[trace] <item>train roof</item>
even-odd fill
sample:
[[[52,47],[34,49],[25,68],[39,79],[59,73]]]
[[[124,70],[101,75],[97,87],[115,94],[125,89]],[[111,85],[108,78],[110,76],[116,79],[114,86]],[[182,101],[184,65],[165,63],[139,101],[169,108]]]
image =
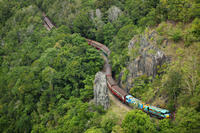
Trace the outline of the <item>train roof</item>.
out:
[[[129,94],[118,86],[116,85],[111,88],[115,89],[117,91],[124,97]]]
[[[112,76],[107,76],[107,80],[111,86],[116,85],[118,84],[113,80]]]
[[[160,112],[163,113],[169,112],[169,110],[164,109],[153,106],[149,105],[149,108]]]
[[[136,102],[142,102],[140,100],[136,98],[131,95],[127,95],[126,98],[131,99],[132,99]]]
[[[109,74],[111,76],[112,75],[112,71],[111,66],[110,64],[105,64],[106,73],[107,77]]]
[[[125,96],[128,98],[132,98],[134,96],[130,95]]]
[[[100,43],[93,40],[87,39],[86,38],[87,41],[96,45],[97,46],[99,47],[97,48],[101,48],[105,53],[109,55],[110,53],[110,51],[107,46],[104,45]]]
[[[170,111],[165,109],[159,108],[154,106],[148,105],[149,108],[157,111],[163,113],[168,113]],[[127,95],[126,98],[132,99],[131,98],[136,101],[140,101],[140,100],[136,98],[131,95]]]

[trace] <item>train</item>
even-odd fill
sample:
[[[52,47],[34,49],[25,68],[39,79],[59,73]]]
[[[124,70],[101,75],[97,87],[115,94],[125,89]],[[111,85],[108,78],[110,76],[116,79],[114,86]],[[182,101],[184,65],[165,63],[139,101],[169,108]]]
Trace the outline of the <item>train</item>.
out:
[[[52,23],[46,15],[45,13],[41,14],[43,15],[44,25],[49,32],[53,27],[55,27],[54,23],[53,25]]]
[[[170,112],[169,110],[160,108],[143,103],[142,101],[136,98],[129,94],[124,90],[120,88],[112,77],[112,70],[111,66],[108,61],[107,59],[104,66],[107,81],[107,85],[109,89],[112,93],[114,95],[120,99],[124,104],[127,104],[134,108],[135,108],[139,109],[148,114],[155,116],[159,118],[170,118],[171,116]],[[104,45],[98,42],[88,39],[86,39],[89,45],[93,46],[94,47],[99,50],[103,50],[101,51],[105,54],[104,55],[108,57],[110,54],[110,50]]]
[[[112,75],[112,69],[110,63],[109,65],[109,60],[106,58],[106,62],[104,66],[106,72],[107,85],[110,91],[124,103],[130,105],[131,107],[139,109],[151,115],[154,115],[160,118],[170,118],[171,116],[170,112],[168,110],[160,108],[143,103],[143,102],[129,94],[118,86],[116,82],[113,80]],[[104,45],[98,42],[88,39],[85,40],[89,43],[88,44],[94,47],[98,50],[101,50],[105,56],[108,57],[110,54],[110,50]],[[54,27],[55,27],[44,13],[43,14],[44,26],[48,29],[46,30],[50,30]]]

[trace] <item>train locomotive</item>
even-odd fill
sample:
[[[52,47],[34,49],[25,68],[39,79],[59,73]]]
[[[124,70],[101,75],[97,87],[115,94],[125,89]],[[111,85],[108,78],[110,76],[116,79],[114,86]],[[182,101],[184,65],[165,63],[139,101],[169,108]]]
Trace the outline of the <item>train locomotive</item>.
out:
[[[105,70],[107,81],[107,85],[110,91],[116,96],[124,103],[130,105],[131,107],[139,109],[151,115],[153,115],[159,118],[170,118],[170,112],[168,110],[159,108],[154,106],[152,106],[148,104],[143,103],[143,102],[129,94],[118,86],[116,82],[113,80],[112,75],[112,70],[111,66],[107,60],[104,66],[106,70]],[[104,45],[98,42],[91,40],[87,39],[89,45],[93,46],[94,47],[99,50],[102,50],[105,56],[109,56],[110,54],[110,50]]]

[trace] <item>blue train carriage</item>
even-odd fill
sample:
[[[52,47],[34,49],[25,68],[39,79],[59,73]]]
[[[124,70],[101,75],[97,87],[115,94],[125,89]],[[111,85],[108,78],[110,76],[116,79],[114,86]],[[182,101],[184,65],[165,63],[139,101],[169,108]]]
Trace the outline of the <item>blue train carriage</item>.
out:
[[[139,100],[135,98],[131,95],[127,95],[126,97],[126,101],[131,107],[143,110],[145,112],[156,116],[162,118],[170,118],[170,112],[168,110],[159,108],[154,106],[151,106],[147,104],[145,104]]]
[[[169,110],[159,108],[154,106],[148,105],[144,105],[144,110],[143,108],[144,111],[153,115],[155,115],[161,118],[170,118],[170,114]]]
[[[131,107],[135,109],[135,108],[139,109],[143,109],[143,105],[141,101],[139,99],[135,98],[131,95],[127,95],[126,97],[126,101]]]

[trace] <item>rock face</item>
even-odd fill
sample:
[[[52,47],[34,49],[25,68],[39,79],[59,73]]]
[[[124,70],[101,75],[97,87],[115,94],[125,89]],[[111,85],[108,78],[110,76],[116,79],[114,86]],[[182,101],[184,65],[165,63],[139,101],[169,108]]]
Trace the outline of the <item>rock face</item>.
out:
[[[105,74],[101,73],[103,72],[98,72],[98,74],[97,72],[95,76],[94,87],[94,101],[96,105],[101,105],[105,108],[103,109],[108,109],[109,105],[110,107],[110,102],[108,94],[108,90],[106,82],[106,78]]]
[[[100,19],[101,19],[102,14],[100,10],[101,9],[96,9],[96,17]]]
[[[169,60],[169,59],[165,54],[165,53],[156,47],[156,38],[157,34],[154,30],[153,32],[146,34],[140,35],[136,37],[133,38],[130,42],[128,46],[129,50],[129,54],[135,55],[136,56],[132,58],[127,65],[127,70],[129,71],[126,78],[125,85],[127,87],[125,87],[126,91],[128,91],[134,86],[133,79],[140,76],[146,74],[144,75],[155,77],[158,71],[158,66],[160,66],[165,62]],[[121,86],[125,86],[122,84],[122,81],[120,81]]]
[[[115,6],[111,6],[113,7],[109,8],[108,13],[108,18],[110,22],[111,20],[111,22],[117,19],[122,13],[122,11],[120,10],[121,9]]]

